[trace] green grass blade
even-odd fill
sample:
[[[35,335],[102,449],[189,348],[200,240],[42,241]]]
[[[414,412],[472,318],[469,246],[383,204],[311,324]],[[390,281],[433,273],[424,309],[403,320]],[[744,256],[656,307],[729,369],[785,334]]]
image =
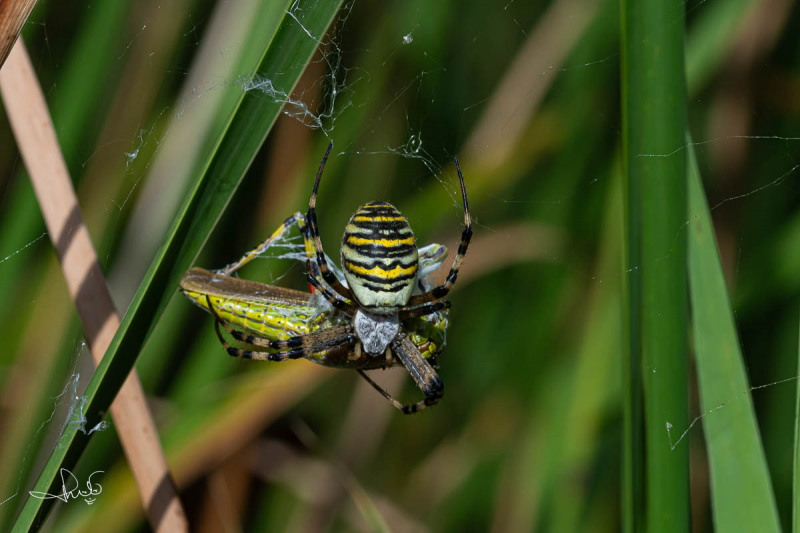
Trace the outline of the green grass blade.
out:
[[[710,465],[713,513],[716,531],[780,531],[777,510],[751,397],[733,314],[718,253],[712,224],[693,150],[689,149],[689,215],[688,229],[689,271],[695,350],[703,422]],[[688,447],[686,442],[677,444],[677,449]]]
[[[142,346],[174,291],[180,276],[190,266],[234,192],[282,108],[281,99],[251,90],[244,92],[223,136],[199,173],[196,185],[170,228],[165,241],[147,273],[111,345],[86,390],[84,412],[87,429],[101,421],[116,393],[133,365]],[[341,4],[341,0],[323,0],[308,2],[302,1],[287,4],[293,12],[284,14],[276,32],[267,46],[259,66],[254,76],[262,80],[269,80],[275,89],[289,94],[297,81]],[[56,493],[59,468],[73,468],[88,441],[88,436],[75,426],[66,428],[35,486],[36,491]],[[53,501],[29,497],[15,525],[15,531],[26,531],[40,527]]]
[[[792,526],[792,531],[796,533],[800,532],[800,380],[798,380],[796,391],[795,422],[793,485]],[[800,339],[798,339],[798,375],[800,375]]]
[[[686,125],[686,95],[684,75],[684,3],[676,0],[622,0],[622,75],[623,149],[627,184],[626,215],[627,263],[625,269],[628,296],[626,316],[629,339],[629,361],[625,364],[627,393],[623,496],[624,527],[628,531],[642,529],[644,519],[649,531],[686,531],[689,527],[689,460],[687,447],[671,450],[665,430],[667,421],[681,427],[687,422],[687,333],[688,317],[685,234],[679,230],[686,219],[685,152],[673,152],[683,145]],[[646,502],[642,502],[641,471],[639,390],[643,393]]]
[[[737,30],[741,28],[743,19],[751,12],[754,2],[750,0],[718,0],[699,12],[688,33],[686,43],[686,70],[689,95],[696,95],[708,82],[714,75],[718,74],[719,65],[723,62],[724,55],[729,52],[732,44],[739,34]]]

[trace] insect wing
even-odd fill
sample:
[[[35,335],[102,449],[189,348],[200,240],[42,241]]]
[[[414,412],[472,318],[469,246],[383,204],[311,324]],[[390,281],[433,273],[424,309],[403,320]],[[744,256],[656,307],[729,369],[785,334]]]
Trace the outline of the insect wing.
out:
[[[226,323],[264,338],[275,340],[283,340],[342,323],[342,319],[328,307],[321,303],[319,298],[304,292],[273,286],[214,273],[195,267],[186,273],[180,283],[181,291],[198,306],[210,312],[209,304],[218,316]]]

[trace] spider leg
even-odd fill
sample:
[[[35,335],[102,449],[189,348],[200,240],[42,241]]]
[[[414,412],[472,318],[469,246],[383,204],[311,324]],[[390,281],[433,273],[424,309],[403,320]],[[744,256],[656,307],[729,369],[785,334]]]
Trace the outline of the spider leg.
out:
[[[244,254],[238,261],[223,268],[220,272],[225,275],[229,275],[236,271],[248,263],[253,259],[261,254],[287,231],[293,224],[297,223],[301,228],[301,232],[304,225],[304,216],[301,212],[296,212],[289,217],[264,241],[257,247]]]
[[[350,344],[355,340],[355,336],[352,332],[349,325],[338,326],[324,329],[320,331],[292,338],[285,341],[277,341],[287,348],[280,351],[272,352],[265,350],[245,350],[230,346],[225,340],[219,328],[220,322],[215,320],[215,331],[220,342],[229,355],[245,359],[279,361],[309,357],[316,353]],[[259,339],[265,344],[255,344],[259,346],[265,346],[269,341],[265,339]],[[296,338],[300,342],[293,342]]]
[[[314,261],[314,243],[310,236],[310,232],[306,223],[305,216],[301,212],[296,212],[289,217],[264,241],[257,247],[244,254],[238,261],[227,266],[219,272],[225,275],[230,275],[248,263],[253,259],[261,254],[287,231],[293,224],[297,224],[304,239],[305,253],[308,259],[307,264],[307,268],[310,274],[314,276],[315,280],[311,280],[313,285],[319,289],[328,300],[337,308],[349,310],[354,308],[349,301],[343,302],[349,306],[345,308],[341,303],[336,303],[331,300],[330,292],[322,288],[320,280],[323,279],[319,267]],[[331,274],[335,279],[335,274]]]
[[[459,269],[467,250],[472,235],[471,224],[471,217],[469,212],[466,189],[463,177],[457,157],[454,157],[456,167],[462,193],[464,212],[464,223],[465,227],[462,233],[461,241],[456,255],[453,260],[452,266],[444,284],[440,285],[421,295],[412,296],[406,307],[413,307],[442,298],[450,291],[456,281]]]
[[[440,300],[434,302],[423,304],[417,307],[405,306],[399,310],[399,319],[403,320],[417,317],[427,315],[440,310],[451,308],[451,302],[447,300]]]
[[[405,414],[413,414],[435,404],[443,397],[444,389],[443,383],[433,368],[409,339],[401,332],[391,346],[392,350],[425,395],[425,399],[413,404],[405,405],[398,401],[365,374],[362,370],[358,370],[359,374],[398,409]]]
[[[310,199],[308,211],[306,217],[318,267],[321,275],[324,280],[331,288],[336,293],[343,298],[353,300],[353,295],[349,288],[345,287],[330,269],[327,263],[319,234],[315,210],[317,192],[323,170],[332,147],[332,143],[330,143],[320,164]]]
[[[351,300],[346,298],[342,298],[338,293],[326,289],[322,275],[318,264],[315,260],[314,243],[310,236],[310,232],[304,218],[298,219],[298,226],[303,237],[305,246],[307,277],[310,284],[316,289],[336,308],[354,314],[356,309]]]
[[[309,271],[319,280],[323,280],[317,263],[315,262],[316,256],[313,239],[311,237],[310,231],[305,218],[297,222],[304,241],[305,254],[307,262],[311,262],[311,268]]]
[[[400,402],[393,397],[384,389],[373,380],[362,370],[358,369],[357,371],[365,381],[366,381],[377,391],[396,407],[397,409],[406,413],[406,409],[410,406],[405,406]]]
[[[337,309],[341,310],[351,315],[355,314],[357,310],[356,306],[346,300],[342,299],[340,295],[329,290],[322,284],[318,278],[313,275],[312,270],[312,261],[307,259],[307,278],[310,284],[321,293],[326,300]]]

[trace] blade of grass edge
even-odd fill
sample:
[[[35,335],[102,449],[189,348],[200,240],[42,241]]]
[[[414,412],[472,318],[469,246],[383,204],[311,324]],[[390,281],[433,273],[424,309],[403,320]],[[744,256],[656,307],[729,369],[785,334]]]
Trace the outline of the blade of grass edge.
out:
[[[84,414],[89,428],[101,421],[110,404],[133,365],[141,348],[172,295],[181,275],[192,263],[237,187],[283,106],[281,101],[250,90],[243,93],[226,130],[199,175],[196,186],[176,217],[165,241],[144,278],[102,363],[97,369],[85,392]],[[270,80],[273,88],[290,94],[343,0],[320,0],[315,3],[301,0],[291,4],[294,12],[285,11],[280,24],[268,45],[254,77]],[[57,493],[57,477],[61,468],[72,469],[90,438],[80,427],[71,426],[66,428],[35,486],[36,492]],[[28,498],[13,531],[28,531],[40,527],[53,503],[51,499]]]
[[[713,517],[716,531],[780,531],[778,512],[756,419],[732,310],[718,253],[710,214],[703,190],[694,151],[688,143],[689,208],[688,235],[690,292],[696,361],[704,430],[710,466]],[[677,442],[673,446],[689,447],[687,442]]]
[[[796,533],[800,533],[800,380],[798,380],[796,391],[795,428],[794,453],[793,478],[792,532]],[[798,337],[798,375],[800,375],[800,335]],[[800,333],[800,326],[798,329]]]

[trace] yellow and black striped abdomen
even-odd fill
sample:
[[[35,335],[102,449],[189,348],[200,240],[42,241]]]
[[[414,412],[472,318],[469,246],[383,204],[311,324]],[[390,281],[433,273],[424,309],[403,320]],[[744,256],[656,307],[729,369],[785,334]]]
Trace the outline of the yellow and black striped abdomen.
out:
[[[346,226],[341,250],[343,270],[349,286],[360,304],[376,313],[391,313],[408,302],[416,282],[418,267],[418,254],[414,235],[405,217],[392,205],[384,202],[370,202],[357,210]]]

